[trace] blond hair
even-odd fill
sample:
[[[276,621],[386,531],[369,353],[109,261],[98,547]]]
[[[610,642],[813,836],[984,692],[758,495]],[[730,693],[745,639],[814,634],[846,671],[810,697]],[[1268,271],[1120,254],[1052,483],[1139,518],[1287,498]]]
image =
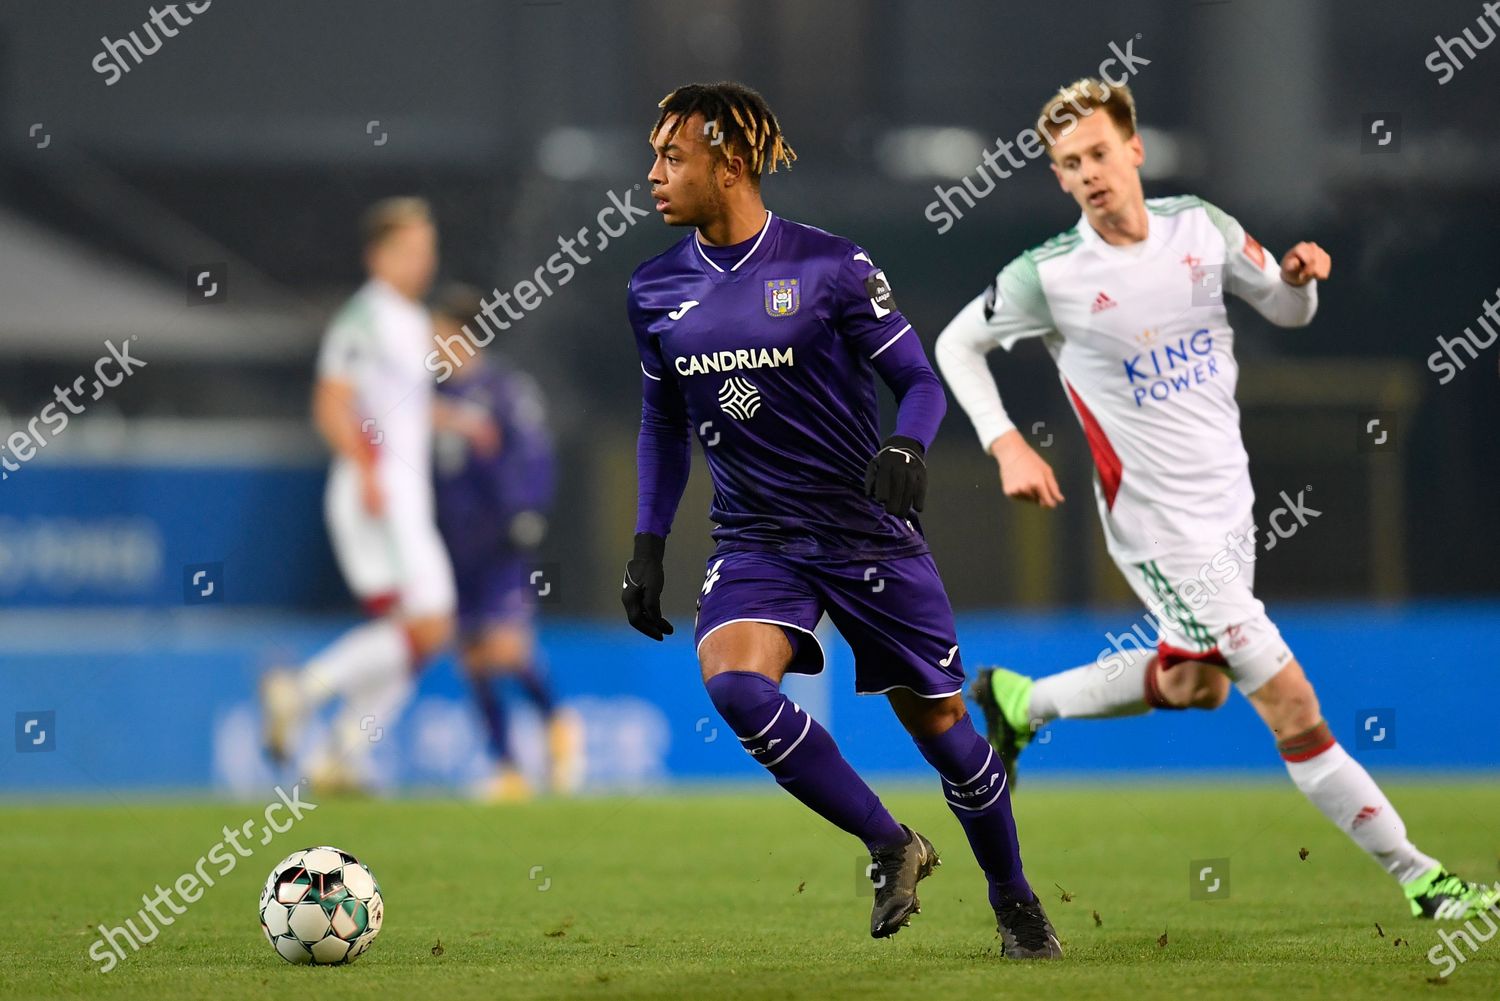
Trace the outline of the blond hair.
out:
[[[433,220],[430,204],[423,198],[411,196],[389,197],[377,202],[365,211],[361,219],[361,233],[364,247],[368,250],[382,242],[394,232],[408,225],[420,223],[432,224]]]
[[[1127,84],[1111,85],[1094,77],[1085,77],[1074,81],[1057,90],[1042,107],[1037,120],[1036,129],[1049,149],[1055,141],[1054,129],[1060,135],[1068,134],[1080,119],[1102,108],[1125,140],[1137,134],[1136,108],[1133,95]]]

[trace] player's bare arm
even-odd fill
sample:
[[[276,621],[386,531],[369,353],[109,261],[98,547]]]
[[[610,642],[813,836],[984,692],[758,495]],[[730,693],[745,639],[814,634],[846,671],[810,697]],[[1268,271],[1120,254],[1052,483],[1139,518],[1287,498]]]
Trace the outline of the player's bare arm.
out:
[[[364,507],[372,514],[380,514],[384,508],[384,497],[375,475],[375,453],[363,429],[364,419],[357,408],[355,388],[344,380],[325,377],[318,380],[314,388],[313,417],[315,426],[331,450],[338,456],[352,462],[359,471]]]

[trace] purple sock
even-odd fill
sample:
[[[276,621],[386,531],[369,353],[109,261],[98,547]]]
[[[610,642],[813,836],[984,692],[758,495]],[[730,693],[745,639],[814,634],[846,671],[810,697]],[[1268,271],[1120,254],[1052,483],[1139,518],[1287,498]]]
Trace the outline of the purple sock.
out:
[[[511,675],[532,702],[543,717],[550,717],[555,711],[555,704],[551,689],[539,658],[533,658],[519,671]]]
[[[968,714],[939,736],[916,740],[919,751],[942,777],[945,797],[962,826],[978,863],[988,878],[990,904],[997,909],[1007,901],[1030,901],[1034,896],[1023,874],[1017,834],[1003,766],[988,743],[977,733]]]
[[[508,721],[506,707],[499,689],[500,678],[495,677],[470,678],[470,683],[486,725],[487,743],[491,757],[498,763],[507,764],[511,763],[511,753],[508,741]]]
[[[831,823],[861,839],[872,852],[876,846],[905,843],[908,835],[842,756],[830,735],[801,708],[786,697],[769,677],[752,672],[732,671],[714,675],[705,686],[717,710],[736,734],[747,752],[768,769],[788,792]]]

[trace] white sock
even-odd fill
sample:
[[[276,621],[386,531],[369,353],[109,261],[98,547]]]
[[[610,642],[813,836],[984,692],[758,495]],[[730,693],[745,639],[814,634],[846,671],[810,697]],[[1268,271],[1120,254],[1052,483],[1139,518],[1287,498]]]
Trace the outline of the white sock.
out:
[[[1145,673],[1152,660],[1152,652],[1120,651],[1117,655],[1037,679],[1030,695],[1029,716],[1034,727],[1058,718],[1103,718],[1135,715],[1150,712],[1150,707],[1145,700]]]
[[[1295,785],[1341,830],[1382,865],[1400,883],[1407,883],[1439,865],[1438,861],[1422,853],[1407,839],[1404,823],[1394,807],[1364,768],[1336,742],[1327,749],[1304,761],[1286,761],[1286,767]]]
[[[380,742],[392,728],[417,688],[409,672],[403,670],[400,675],[387,679],[378,685],[363,687],[348,697],[333,719],[328,742],[323,751],[329,761],[336,763],[339,768],[359,778],[366,778],[366,763],[376,743]]]
[[[307,663],[298,681],[309,709],[314,709],[333,697],[349,697],[362,691],[381,692],[397,681],[404,681],[410,673],[410,653],[404,628],[394,619],[384,618],[354,627]]]

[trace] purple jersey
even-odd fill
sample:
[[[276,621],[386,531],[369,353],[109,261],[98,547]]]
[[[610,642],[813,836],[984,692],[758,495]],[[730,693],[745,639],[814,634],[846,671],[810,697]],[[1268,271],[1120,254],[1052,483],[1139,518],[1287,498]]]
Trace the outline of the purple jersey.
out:
[[[887,279],[861,248],[844,238],[768,215],[766,226],[733,262],[717,247],[705,253],[695,231],[636,270],[629,285],[628,311],[641,359],[644,404],[638,458],[641,480],[637,531],[667,535],[686,478],[690,433],[701,440],[715,490],[711,512],[720,549],[773,549],[791,555],[857,560],[875,554],[889,558],[928,551],[916,521],[889,515],[864,493],[864,472],[880,441],[875,374],[891,385],[899,403],[896,431],[929,446],[945,408],[943,392],[915,332],[897,309]]]
[[[488,561],[514,547],[508,531],[512,517],[528,510],[543,513],[550,507],[555,481],[554,454],[540,391],[529,375],[509,368],[497,359],[488,358],[473,371],[440,383],[437,390],[444,402],[478,409],[495,421],[501,436],[501,448],[495,456],[481,456],[462,435],[441,434],[434,450],[435,500],[438,526],[457,566],[461,563]]]

